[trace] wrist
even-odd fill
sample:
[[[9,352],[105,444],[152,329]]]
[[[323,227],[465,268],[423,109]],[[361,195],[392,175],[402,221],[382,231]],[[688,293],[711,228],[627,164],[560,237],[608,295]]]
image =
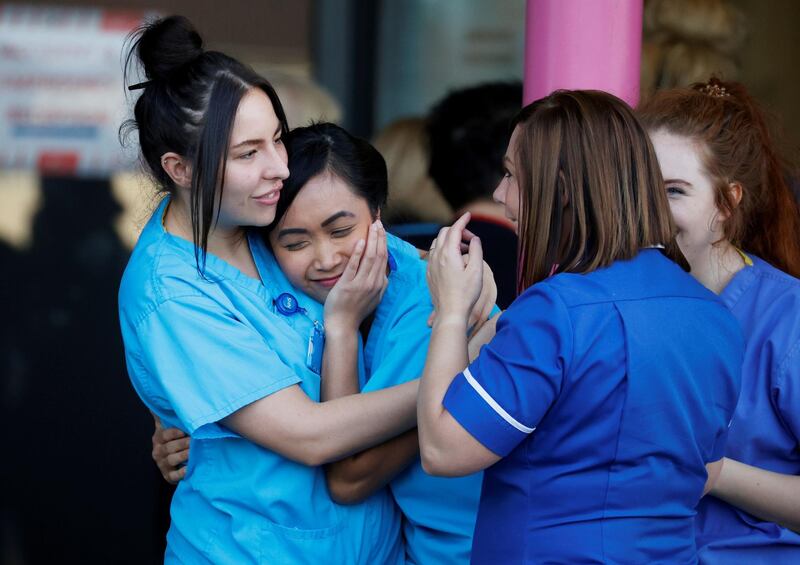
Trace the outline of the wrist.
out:
[[[458,327],[459,329],[463,328],[465,332],[468,324],[468,313],[464,313],[453,311],[438,311],[434,323],[434,328],[439,327]]]
[[[333,320],[325,320],[324,324],[326,340],[341,338],[345,338],[351,336],[355,336],[358,331],[359,323],[354,320],[347,320],[338,318]]]
[[[723,458],[723,464],[718,477],[709,493],[717,497],[724,499],[729,495],[731,491],[736,489],[735,482],[735,478],[737,471],[741,468],[739,462],[727,458]]]

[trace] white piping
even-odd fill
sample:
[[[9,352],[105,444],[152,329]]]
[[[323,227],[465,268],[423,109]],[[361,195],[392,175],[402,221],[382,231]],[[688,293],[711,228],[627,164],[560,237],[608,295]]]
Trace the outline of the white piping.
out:
[[[529,435],[531,433],[536,429],[525,426],[514,418],[500,406],[478,382],[474,379],[468,367],[463,373],[467,381],[473,388],[496,413],[502,417],[505,421],[518,430]]]

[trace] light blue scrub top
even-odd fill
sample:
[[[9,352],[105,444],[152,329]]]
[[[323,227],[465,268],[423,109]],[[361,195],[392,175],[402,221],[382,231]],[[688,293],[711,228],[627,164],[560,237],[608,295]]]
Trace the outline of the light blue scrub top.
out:
[[[360,388],[365,392],[388,388],[420,377],[423,370],[431,331],[426,322],[433,308],[425,277],[426,263],[420,259],[417,249],[391,234],[387,234],[387,245],[390,253],[388,287],[376,311],[367,340],[361,351],[359,370]],[[418,458],[390,482],[389,487],[403,515],[403,534],[405,541],[407,562],[423,564],[467,564],[469,560],[483,474],[477,473],[466,477],[454,478],[433,477],[424,472]],[[303,304],[313,319],[322,319],[323,305],[309,299]],[[304,336],[312,329],[307,317],[295,315],[293,322]],[[270,271],[271,276],[283,276],[279,273]]]
[[[313,400],[319,401],[319,377],[305,366],[308,334],[299,335],[283,316],[275,313],[273,299],[286,289],[285,282],[267,276],[264,269],[275,262],[260,237],[250,234],[249,245],[263,282],[251,278],[209,253],[204,279],[197,274],[193,244],[167,233],[162,226],[166,198],[144,229],[124,273],[119,296],[120,316],[128,369],[134,387],[148,408],[160,417],[165,426],[176,426],[192,435],[192,451],[185,479],[180,482],[173,497],[166,563],[365,563],[402,563],[404,559],[396,507],[385,489],[359,505],[341,506],[330,499],[322,468],[304,466],[247,440],[220,424],[220,420],[246,405],[295,383]]]
[[[477,359],[452,382],[442,404],[471,435],[503,459],[486,470],[474,538],[473,563],[695,563],[694,514],[707,477],[704,465],[721,457],[739,391],[743,340],[737,322],[715,296],[658,251],[649,249],[633,258],[584,275],[561,273],[528,288],[500,317],[495,338],[483,347]]]
[[[418,378],[423,372],[430,336],[427,320],[433,308],[426,281],[426,265],[414,247],[394,236],[388,235],[388,246],[397,266],[389,275],[389,284],[375,315],[364,349],[364,364],[366,371],[362,375],[362,390],[366,392],[386,388]],[[429,564],[465,564],[469,562],[473,534],[480,495],[483,473],[456,478],[433,477],[423,471],[419,457],[389,483],[390,489],[404,515],[403,530],[406,543],[407,558],[410,563]]]
[[[740,323],[746,338],[741,395],[730,430],[725,456],[741,462],[778,473],[800,476],[800,280],[778,270],[757,257],[751,255],[752,265],[739,271],[719,296]],[[759,518],[708,495],[701,501],[696,519],[697,544],[701,563],[710,565],[740,563],[751,565],[789,563],[800,563],[800,534]]]

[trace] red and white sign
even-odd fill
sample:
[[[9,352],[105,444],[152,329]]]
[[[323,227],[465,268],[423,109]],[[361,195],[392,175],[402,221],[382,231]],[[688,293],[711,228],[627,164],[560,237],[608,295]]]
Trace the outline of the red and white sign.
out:
[[[123,81],[124,47],[128,34],[144,21],[145,13],[92,9],[2,5],[0,9],[0,169],[33,169],[58,174],[103,175],[131,167],[136,160],[136,144],[124,150],[118,140],[119,125],[129,117],[135,96],[127,96]]]

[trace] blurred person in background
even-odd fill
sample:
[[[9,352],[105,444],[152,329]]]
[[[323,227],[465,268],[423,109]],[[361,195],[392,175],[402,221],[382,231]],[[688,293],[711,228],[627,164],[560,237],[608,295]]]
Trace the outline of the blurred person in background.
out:
[[[323,121],[337,123],[342,119],[342,110],[340,105],[328,91],[311,79],[300,75],[277,71],[273,69],[256,67],[255,70],[272,84],[283,104],[288,123],[295,127],[308,125],[314,122]]]
[[[374,144],[386,161],[388,171],[389,195],[383,216],[384,222],[391,228],[397,224],[418,223],[433,223],[439,225],[446,223],[452,218],[453,211],[429,175],[429,147],[425,120],[421,118],[404,118],[391,123],[382,130],[374,140]]]
[[[510,137],[510,124],[522,105],[522,85],[518,83],[489,83],[452,92],[434,106],[428,117],[428,130],[430,149],[430,175],[457,217],[469,211],[472,219],[466,229],[480,238],[485,250],[485,260],[494,273],[498,289],[497,304],[504,309],[516,298],[517,265],[517,241],[513,219],[507,217],[503,205],[493,200],[493,193],[503,175],[503,156]],[[417,246],[427,248],[433,236],[426,241],[419,241]]]
[[[741,396],[731,424],[721,475],[708,496],[700,500],[695,525],[700,563],[711,565],[734,563],[800,563],[800,329],[800,213],[786,179],[795,169],[778,153],[775,133],[762,109],[741,84],[713,79],[688,88],[659,91],[639,109],[640,116],[650,133],[660,163],[671,209],[679,231],[677,240],[691,266],[691,275],[719,296],[741,324],[746,340]]]
[[[695,82],[703,81],[714,73],[735,81],[740,71],[738,56],[746,33],[745,18],[729,0],[646,0],[644,7],[641,71],[641,96],[643,101],[658,89],[681,87],[686,87]]]

